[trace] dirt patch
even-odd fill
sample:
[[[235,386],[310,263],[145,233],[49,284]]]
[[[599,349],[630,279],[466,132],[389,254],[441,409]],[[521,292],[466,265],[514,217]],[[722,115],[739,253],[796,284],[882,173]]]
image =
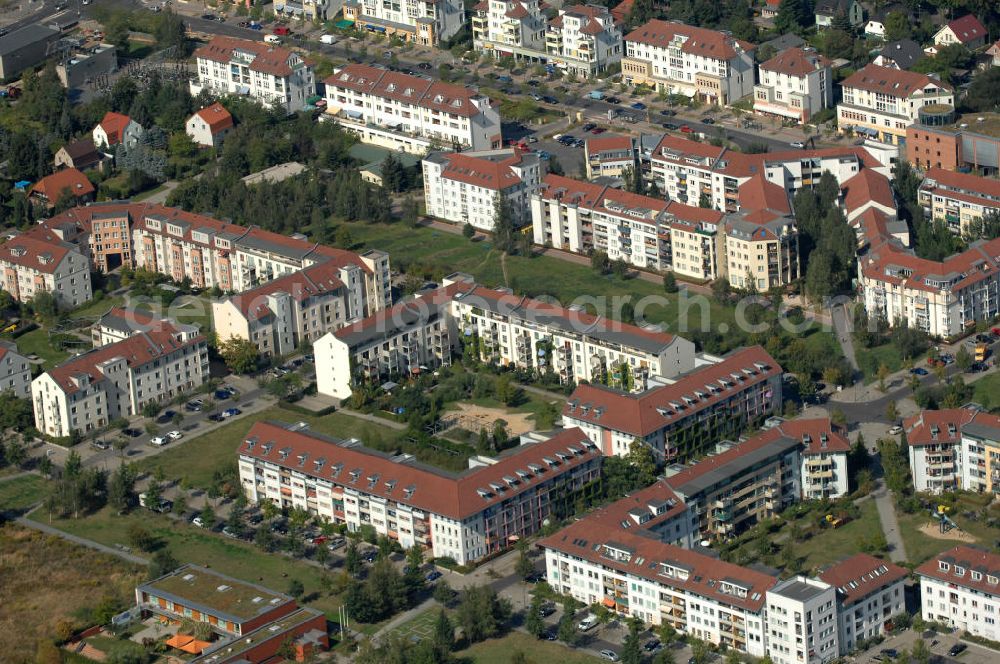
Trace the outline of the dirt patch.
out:
[[[513,437],[534,429],[533,415],[526,413],[520,413],[498,408],[491,408],[465,403],[456,404],[457,409],[448,411],[448,417],[455,418],[457,427],[477,433],[484,428],[490,432],[496,419],[503,419],[507,424],[508,431]]]
[[[945,533],[941,533],[938,523],[927,523],[918,528],[921,532],[930,537],[937,539],[950,540],[973,543],[978,539],[964,531],[954,528]]]

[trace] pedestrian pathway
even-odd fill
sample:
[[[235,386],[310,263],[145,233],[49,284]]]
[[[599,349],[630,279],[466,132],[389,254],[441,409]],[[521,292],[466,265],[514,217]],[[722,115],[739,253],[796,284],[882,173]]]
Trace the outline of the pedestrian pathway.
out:
[[[887,489],[884,480],[878,480],[878,487],[872,494],[875,501],[884,534],[889,547],[889,554],[892,561],[899,563],[907,562],[907,555],[895,511],[894,498],[892,492]]]
[[[340,412],[347,415],[372,422],[382,426],[402,431],[407,429],[408,425],[372,414],[365,413],[348,408],[341,408]]]
[[[25,517],[20,517],[15,520],[20,525],[37,530],[98,551],[121,558],[131,563],[145,566],[149,563],[147,559],[122,550],[107,546],[91,540],[68,533],[43,523],[38,522]]]

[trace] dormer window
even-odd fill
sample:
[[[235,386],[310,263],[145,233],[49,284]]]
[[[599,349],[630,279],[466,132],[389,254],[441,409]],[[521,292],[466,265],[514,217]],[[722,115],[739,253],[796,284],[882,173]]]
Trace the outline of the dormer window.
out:
[[[949,564],[943,561],[939,561],[939,570],[947,572],[950,568]]]
[[[960,566],[956,565],[954,569],[955,574],[958,576],[964,576],[965,572],[965,568]]]
[[[982,579],[982,575],[980,572],[976,571],[970,571],[970,576],[973,581],[979,581]]]

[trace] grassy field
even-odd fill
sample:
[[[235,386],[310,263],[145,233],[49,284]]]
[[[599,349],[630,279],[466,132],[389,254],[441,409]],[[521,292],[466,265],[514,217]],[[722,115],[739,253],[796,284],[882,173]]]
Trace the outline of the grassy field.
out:
[[[871,540],[882,532],[880,519],[874,501],[869,500],[861,504],[861,516],[837,529],[824,529],[808,540],[796,542],[795,549],[800,558],[803,558],[802,568],[806,570],[813,569],[846,559],[860,550],[859,541],[863,539]]]
[[[209,295],[203,294],[196,297],[186,297],[181,305],[171,305],[166,314],[182,323],[198,325],[201,330],[206,333],[212,330],[211,299]]]
[[[902,356],[895,345],[887,344],[870,348],[864,348],[855,344],[855,356],[859,367],[864,375],[866,384],[876,381],[879,367],[884,364],[891,372],[895,372],[903,368],[904,364]]]
[[[341,413],[335,413],[320,417],[306,416],[276,407],[272,407],[240,418],[236,421],[180,444],[157,455],[141,460],[137,465],[140,470],[151,471],[157,467],[163,468],[167,477],[176,479],[185,478],[193,487],[206,488],[211,484],[213,471],[227,464],[235,463],[237,450],[254,422],[272,420],[290,423],[301,421],[307,422],[313,431],[341,438],[356,437],[373,446],[380,447],[393,446],[402,432]]]
[[[109,546],[129,545],[128,528],[134,524],[143,526],[168,549],[179,561],[195,563],[244,580],[256,582],[279,591],[285,591],[291,579],[297,579],[303,583],[307,595],[318,594],[310,604],[336,617],[337,598],[326,594],[322,589],[323,572],[316,567],[276,554],[269,554],[258,549],[252,544],[234,540],[146,510],[138,510],[120,517],[106,509],[79,519],[54,519],[50,524],[68,533],[88,538]],[[47,522],[47,515],[36,511],[31,518]]]
[[[43,360],[45,369],[50,369],[69,357],[69,353],[63,350],[57,350],[51,345],[47,330],[40,328],[20,336],[15,340],[20,353],[26,356],[34,354]]]
[[[469,648],[455,653],[458,660],[478,664],[509,664],[515,652],[520,651],[526,656],[526,661],[532,664],[545,664],[551,662],[559,662],[559,664],[592,664],[600,660],[593,656],[571,649],[567,646],[551,642],[541,641],[521,632],[512,632],[501,638],[489,640],[476,644]]]
[[[437,620],[439,608],[435,607],[427,610],[419,614],[414,618],[407,622],[391,630],[392,635],[393,633],[408,639],[412,638],[421,640],[433,638],[435,621]]]
[[[982,405],[988,410],[1000,408],[1000,373],[995,373],[986,376],[974,383],[974,395],[973,400]]]
[[[897,517],[909,561],[915,564],[919,564],[943,551],[965,542],[954,539],[946,539],[929,536],[920,531],[921,527],[930,524],[937,530],[939,524],[927,512],[921,511],[911,514],[906,514],[897,508]],[[990,495],[984,494],[959,493],[953,502],[947,498],[942,501],[950,506],[949,517],[958,525],[961,532],[976,538],[978,544],[991,548],[1000,534],[1000,530],[990,527],[979,515],[980,510],[990,505]],[[1000,518],[1000,507],[989,507],[987,513],[990,518]]]
[[[48,489],[45,479],[37,475],[27,475],[0,482],[0,512],[10,511],[15,512],[21,512],[39,502],[46,496]]]
[[[0,528],[0,576],[3,588],[3,600],[0,604],[0,649],[3,661],[12,664],[34,662],[35,644],[38,639],[52,638],[60,621],[71,619],[78,610],[93,607],[107,595],[125,603],[134,598],[134,585],[143,578],[146,570],[128,564],[114,557],[15,525],[8,524]]]

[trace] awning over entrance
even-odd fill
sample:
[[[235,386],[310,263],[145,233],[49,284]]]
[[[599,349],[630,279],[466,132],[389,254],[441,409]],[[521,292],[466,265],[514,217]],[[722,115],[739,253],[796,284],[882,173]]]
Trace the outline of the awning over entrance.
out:
[[[169,646],[183,651],[195,655],[202,653],[211,643],[198,640],[189,635],[175,634],[164,643]]]
[[[382,33],[386,32],[386,27],[372,24],[366,24],[366,29],[371,31],[378,32],[382,32]]]
[[[354,26],[355,22],[352,20],[347,19],[343,19],[336,22],[335,27],[339,29],[348,29]]]
[[[603,605],[609,608],[615,608],[616,604],[614,599],[609,597],[605,597],[602,601]]]

